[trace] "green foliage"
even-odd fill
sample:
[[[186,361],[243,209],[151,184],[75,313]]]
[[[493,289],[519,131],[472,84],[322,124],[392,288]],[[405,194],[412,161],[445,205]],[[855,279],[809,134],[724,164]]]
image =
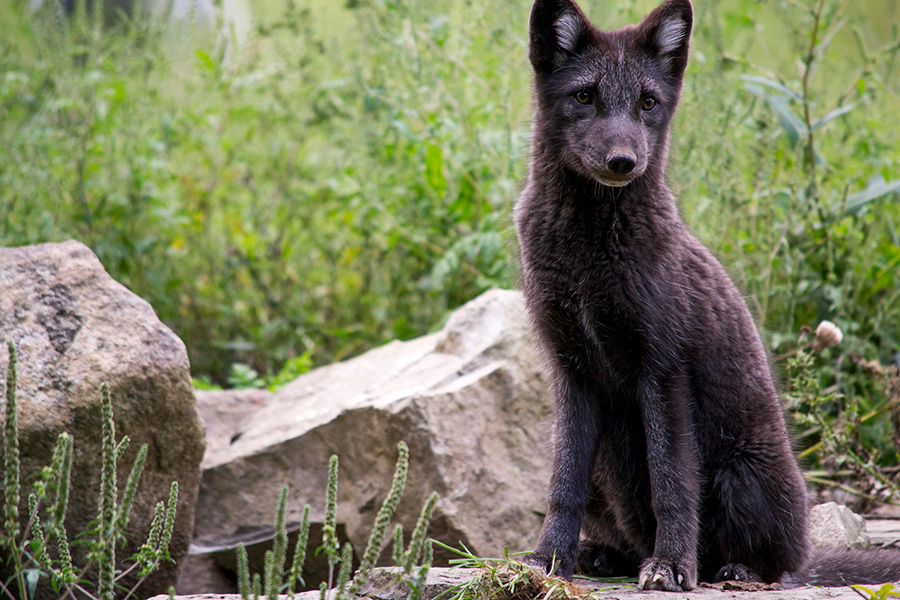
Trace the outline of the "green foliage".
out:
[[[98,519],[101,550],[98,557],[99,569],[99,592],[100,600],[114,600],[114,588],[116,536],[116,492],[117,488],[116,477],[116,467],[117,457],[112,406],[108,384],[104,382],[101,387],[102,399],[101,407],[102,419],[101,475],[100,488],[100,503]]]
[[[244,600],[249,600],[251,593],[250,577],[247,553],[243,543],[239,543],[236,549],[236,557],[238,580],[238,591]]]
[[[424,505],[411,535],[409,547],[404,551],[402,528],[399,524],[395,527],[392,555],[394,562],[403,569],[406,575],[406,583],[411,589],[413,598],[419,597],[424,589],[428,572],[433,561],[433,540],[426,539],[427,527],[430,522],[433,510],[438,498],[437,492],[433,492]],[[417,564],[422,566],[417,568]]]
[[[323,541],[318,550],[326,554],[329,566],[328,580],[320,584],[321,599],[329,598],[329,590],[336,590],[336,599],[343,600],[354,597],[366,580],[380,554],[391,519],[404,491],[408,472],[408,447],[401,441],[398,445],[398,456],[391,487],[378,513],[359,567],[354,574],[353,567],[354,552],[350,542],[339,543],[336,532],[338,461],[336,454],[330,457],[326,494],[325,522],[323,528]],[[304,507],[303,518],[287,580],[283,579],[286,557],[287,535],[285,519],[288,491],[285,485],[280,496],[275,521],[275,541],[272,549],[265,553],[264,589],[256,583],[261,578],[255,573],[251,587],[247,553],[242,543],[237,548],[237,571],[239,592],[244,600],[258,599],[261,588],[269,598],[276,598],[278,594],[285,591],[293,597],[296,582],[302,581],[302,572],[309,532],[309,505]],[[397,564],[403,567],[404,580],[410,587],[410,600],[418,599],[433,558],[431,540],[426,540],[427,528],[438,496],[434,492],[425,503],[416,525],[409,549],[404,554],[401,541],[399,550],[394,559]],[[340,564],[335,586],[334,568]]]
[[[227,382],[229,387],[234,389],[255,388],[260,388],[265,387],[265,381],[260,377],[258,372],[250,366],[243,363],[232,363],[231,370]]]
[[[149,448],[146,444],[141,446],[133,464],[123,495],[121,507],[119,509],[116,521],[116,528],[120,530],[124,530],[124,526],[128,521],[139,481],[145,464]]]
[[[876,589],[861,585],[854,585],[850,586],[852,589],[866,600],[891,600],[889,598],[900,597],[900,593],[894,591],[895,585],[890,583],[885,583],[880,588]]]
[[[547,576],[517,560],[505,548],[503,558],[482,558],[473,554],[462,544],[462,551],[434,540],[435,544],[459,557],[449,561],[452,566],[480,570],[475,576],[447,591],[444,596],[449,600],[532,600],[538,598],[545,600],[589,600],[597,591],[605,591],[596,588],[588,589],[554,576]]]
[[[400,564],[402,560],[404,551],[404,544],[403,529],[401,524],[395,524],[392,551],[392,558],[395,564]]]
[[[121,505],[117,506],[116,464],[128,442],[127,436],[116,445],[112,405],[108,384],[101,385],[102,439],[101,466],[97,529],[79,536],[79,543],[87,544],[90,549],[86,563],[77,568],[73,565],[65,520],[68,504],[74,440],[67,432],[59,434],[50,465],[41,470],[27,499],[27,510],[24,529],[19,518],[20,460],[18,451],[17,354],[15,346],[10,340],[6,387],[5,421],[3,442],[5,494],[3,527],[0,531],[0,565],[12,568],[13,578],[6,582],[0,581],[0,598],[27,600],[34,597],[41,578],[47,578],[61,600],[68,598],[98,598],[112,600],[123,577],[139,568],[140,577],[123,598],[131,598],[148,575],[156,571],[163,560],[169,560],[168,547],[173,532],[178,490],[177,483],[173,482],[168,501],[158,503],[147,541],[136,555],[127,559],[134,564],[117,572],[116,545],[123,539],[148,450],[146,444],[140,448],[123,492]],[[93,567],[99,567],[96,584],[87,580]]]
[[[17,352],[13,341],[8,341],[8,348],[9,359],[6,383],[6,408],[3,439],[4,459],[4,500],[4,528],[7,539],[14,540],[20,534],[18,514],[18,506],[20,498],[20,475],[19,471],[20,461],[18,433],[17,370]]]
[[[408,472],[409,460],[408,448],[402,441],[398,446],[399,455],[397,461],[391,487],[376,516],[375,522],[364,552],[360,566],[360,573],[357,577],[355,584],[361,585],[364,581],[365,576],[374,566],[377,559],[381,552],[383,542],[394,513],[404,492]],[[430,498],[426,503],[426,507],[433,505],[436,498]],[[427,520],[424,527],[427,528]]]
[[[438,498],[437,492],[433,492],[424,505],[411,536],[410,544],[407,550],[403,551],[399,563],[407,573],[411,573],[414,566],[420,562],[424,550],[425,550],[427,526],[430,521],[432,512]],[[402,549],[402,540],[400,544]]]
[[[320,548],[327,558],[329,569],[329,575],[326,589],[331,589],[333,585],[333,571],[335,566],[340,560],[340,545],[337,537],[336,526],[337,493],[338,475],[338,455],[331,455],[329,462],[329,467],[326,491],[325,518],[323,526],[323,540]]]
[[[501,29],[483,24],[469,39],[456,39],[448,16],[396,3],[372,3],[341,14],[359,24],[351,40],[325,39],[310,8],[291,4],[275,22],[260,24],[253,40],[239,49],[197,35],[187,40],[150,23],[126,20],[102,32],[76,20],[61,34],[50,2],[33,16],[17,1],[0,6],[0,19],[13,35],[0,42],[0,106],[2,110],[0,164],[0,243],[13,244],[76,238],[91,246],[114,277],[147,299],[188,345],[195,374],[225,384],[233,363],[243,363],[270,379],[287,362],[307,355],[314,365],[343,358],[394,337],[410,337],[438,326],[448,310],[490,286],[512,283],[514,267],[508,260],[509,220],[528,100],[507,86],[495,96],[488,83],[498,75],[527,87],[528,75],[501,60],[479,58],[496,43],[510,48],[521,36],[505,18]],[[420,47],[396,45],[401,34]]]
[[[304,582],[302,576],[306,555],[310,523],[310,506],[305,504],[300,528],[294,550],[292,565],[287,582],[287,588],[289,593],[293,593],[298,582],[302,585]]]
[[[339,573],[336,586],[338,598],[348,598],[347,585],[351,575],[353,559],[353,551],[352,544],[348,541],[343,545],[342,554],[340,560],[341,567]]]
[[[286,528],[286,515],[288,492],[288,486],[284,485],[279,500],[275,523],[275,538],[272,553],[272,569],[266,580],[266,594],[270,600],[277,600],[280,590],[280,584],[283,578],[286,558],[288,539]]]
[[[59,23],[50,3],[32,15],[21,1],[0,3],[5,34],[0,42],[0,214],[0,244],[17,244],[76,238],[90,245],[112,275],[149,301],[163,320],[186,341],[197,381],[236,387],[278,386],[314,366],[345,358],[396,337],[406,338],[438,328],[448,311],[491,286],[515,285],[516,252],[509,214],[524,174],[530,106],[530,73],[525,49],[529,3],[500,0],[413,2],[409,0],[355,0],[342,9],[320,0],[293,0],[269,11],[244,47],[200,35],[185,37],[150,20],[122,22],[103,30],[87,15]],[[697,3],[691,60],[672,139],[670,177],[691,228],[717,252],[747,295],[771,348],[779,355],[791,350],[800,328],[830,318],[846,333],[839,353],[892,364],[900,347],[900,150],[892,124],[900,121],[899,16],[892,0],[710,0]],[[888,399],[869,372],[852,359],[816,363],[823,389],[838,385],[841,401],[818,403],[828,419],[836,418],[842,402],[857,403],[861,415],[877,414],[860,425],[859,440],[881,466],[896,465]],[[656,0],[584,1],[586,12],[610,28],[636,21]]]
[[[800,429],[798,436],[805,449],[801,454],[801,458],[815,457],[825,469],[807,471],[807,478],[815,483],[839,487],[868,501],[891,502],[900,490],[900,484],[881,466],[896,458],[896,446],[884,450],[867,442],[863,434],[867,428],[886,415],[893,420],[900,412],[900,380],[898,367],[885,368],[876,363],[864,365],[877,379],[884,382],[885,401],[877,410],[862,414],[859,398],[843,396],[838,385],[824,386],[821,374],[826,364],[821,352],[817,352],[816,341],[805,343],[807,333],[803,333],[799,347],[786,356],[789,385],[785,399]],[[845,485],[844,480],[852,480],[855,486]],[[889,440],[896,440],[897,432]]]
[[[392,482],[391,487],[376,516],[375,522],[362,557],[359,569],[347,594],[339,593],[338,600],[345,600],[349,597],[353,597],[366,580],[369,573],[374,566],[382,550],[382,544],[386,536],[388,528],[404,491],[408,473],[409,459],[408,448],[404,442],[399,442],[398,447],[398,457]],[[436,499],[434,492],[424,506],[433,506]],[[427,529],[428,521],[423,525]],[[407,574],[412,569],[406,569]]]

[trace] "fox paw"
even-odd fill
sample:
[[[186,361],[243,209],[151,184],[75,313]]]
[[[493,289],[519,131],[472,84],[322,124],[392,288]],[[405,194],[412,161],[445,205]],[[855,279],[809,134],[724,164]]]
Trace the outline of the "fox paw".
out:
[[[535,552],[534,553],[523,556],[521,562],[531,567],[540,571],[544,574],[560,577],[567,580],[573,579],[574,564],[571,560],[567,561],[561,560],[559,556],[549,556]]]
[[[737,563],[731,563],[725,565],[718,571],[713,580],[714,582],[731,581],[762,582],[762,578],[747,566]]]
[[[692,590],[696,585],[696,567],[688,566],[679,562],[652,557],[644,561],[639,573],[638,584],[641,589],[648,590],[657,590],[678,592]]]

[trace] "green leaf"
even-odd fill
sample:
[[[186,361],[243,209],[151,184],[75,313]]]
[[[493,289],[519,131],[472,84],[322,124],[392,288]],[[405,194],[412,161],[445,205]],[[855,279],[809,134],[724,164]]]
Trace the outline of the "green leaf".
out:
[[[452,214],[460,221],[466,221],[470,219],[472,215],[474,204],[474,199],[476,191],[469,177],[461,176],[459,183],[459,195],[449,207],[448,211]]]
[[[197,57],[199,58],[202,65],[207,69],[211,71],[215,70],[216,66],[214,62],[208,53],[200,49],[197,49],[196,52]]]
[[[745,89],[755,95],[765,99],[769,95],[764,88],[753,84],[748,83],[744,85]]]
[[[746,82],[744,87],[750,92],[766,100],[772,108],[779,116],[781,124],[787,135],[792,146],[796,144],[800,138],[808,135],[809,131],[803,120],[792,111],[789,105],[791,100],[801,101],[801,97],[796,93],[780,83],[764,77],[749,75],[742,75],[741,78]],[[759,84],[780,93],[771,93],[759,85],[754,84]],[[840,115],[831,116],[825,116],[830,120]],[[820,126],[828,122],[824,121]]]
[[[900,192],[900,179],[889,182],[885,182],[881,177],[871,181],[865,189],[852,195],[847,198],[845,213],[853,213],[857,211],[867,204],[889,194]]]
[[[443,153],[441,147],[434,144],[429,144],[426,149],[425,163],[427,180],[429,185],[442,196],[446,188],[446,180],[443,173]]]
[[[33,598],[36,594],[37,585],[42,574],[39,569],[24,569],[26,583],[28,590],[28,597]]]
[[[775,112],[779,114],[781,124],[789,138],[791,145],[795,145],[802,135],[804,138],[808,133],[806,126],[802,120],[789,108],[789,100],[787,97],[775,95],[768,95],[766,99]]]
[[[744,88],[750,89],[752,83],[757,83],[775,90],[797,101],[802,101],[802,97],[797,93],[780,83],[765,77],[753,75],[741,75],[740,77],[746,82],[750,82],[750,84],[746,84]],[[752,93],[757,93],[751,89]],[[763,95],[758,93],[758,95]]]
[[[870,295],[885,289],[894,287],[894,275],[900,266],[900,247],[893,247],[893,256],[888,257],[888,264],[878,269],[870,288]]]
[[[812,130],[815,131],[821,128],[828,123],[836,118],[841,116],[847,113],[853,109],[856,105],[850,105],[846,106],[840,107],[831,111],[823,117],[812,124]]]

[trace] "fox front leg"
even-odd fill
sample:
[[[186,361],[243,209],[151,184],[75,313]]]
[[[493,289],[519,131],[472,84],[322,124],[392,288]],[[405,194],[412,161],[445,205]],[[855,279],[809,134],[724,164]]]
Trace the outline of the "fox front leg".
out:
[[[647,378],[641,385],[641,406],[647,445],[647,457],[651,486],[651,502],[657,525],[653,555],[642,562],[638,582],[640,588],[670,591],[686,591],[695,588],[697,580],[697,554],[699,490],[697,448],[691,433],[692,429],[683,386],[675,377],[665,382],[666,386],[660,386],[654,378]],[[666,397],[662,396],[660,389],[666,389]]]
[[[553,470],[549,489],[548,510],[535,552],[526,559],[526,563],[566,579],[572,579],[578,548],[579,536],[588,494],[590,475],[598,445],[598,403],[589,390],[589,386],[573,377],[558,377],[557,393],[556,436]]]

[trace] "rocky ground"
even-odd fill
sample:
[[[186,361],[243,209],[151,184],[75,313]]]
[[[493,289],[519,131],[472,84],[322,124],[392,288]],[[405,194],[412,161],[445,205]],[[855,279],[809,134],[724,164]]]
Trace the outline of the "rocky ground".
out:
[[[591,582],[576,579],[575,585],[566,586],[567,598],[589,598],[593,600],[672,600],[676,598],[684,600],[806,600],[859,600],[866,597],[850,587],[830,588],[808,587],[783,589],[779,586],[733,582],[712,585],[702,584],[691,592],[676,594],[668,592],[638,590],[634,585]],[[459,587],[487,574],[486,570],[463,568],[433,568],[429,573],[422,600],[434,600],[438,598],[453,600]],[[368,584],[357,598],[376,600],[405,600],[409,594],[409,587],[396,581],[397,569],[377,569]],[[529,600],[533,598],[541,600],[547,597],[547,587],[528,590],[520,587],[515,595],[496,588],[496,595],[489,596],[478,592],[466,597],[470,600]],[[220,594],[201,594],[175,597],[179,600],[240,600],[240,595]],[[298,600],[318,600],[320,592],[314,591],[295,595]],[[162,595],[150,600],[168,600],[168,596]],[[557,600],[564,597],[556,595]],[[895,520],[893,527],[898,527]]]
[[[674,595],[670,592],[642,591],[627,583],[607,583],[576,579],[575,584],[565,584],[566,598],[600,600],[671,600],[675,598],[694,600],[749,600],[857,600],[870,597],[849,587],[824,588],[811,586],[785,589],[780,586],[737,582],[727,582],[713,585],[703,584],[693,591]],[[852,547],[889,547],[900,548],[900,517],[862,519],[841,505],[829,503],[814,508],[811,519],[813,541],[821,545]],[[559,580],[550,580],[542,585],[518,585],[513,593],[490,581],[490,570],[484,569],[434,567],[430,570],[422,600],[465,598],[469,600],[544,600],[549,597],[548,590]],[[397,579],[399,570],[395,568],[381,568],[376,570],[355,600],[405,600],[409,594],[409,587]],[[175,597],[179,600],[238,600],[241,596],[232,594],[196,594]],[[320,592],[313,591],[295,595],[299,600],[318,600]],[[457,596],[461,586],[470,585],[471,593],[465,596]],[[150,600],[168,600],[168,596],[158,596]],[[480,579],[486,582],[483,586],[473,585]],[[564,596],[554,595],[555,600],[563,600]],[[880,586],[865,586],[876,591]]]

